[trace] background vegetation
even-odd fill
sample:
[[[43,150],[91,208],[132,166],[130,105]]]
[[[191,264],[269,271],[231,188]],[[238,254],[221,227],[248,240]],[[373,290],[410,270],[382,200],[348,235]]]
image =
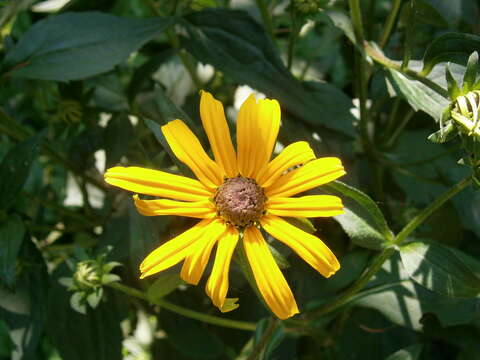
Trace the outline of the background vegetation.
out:
[[[5,359],[317,359],[480,359],[480,194],[478,190],[479,146],[478,97],[479,4],[473,0],[80,0],[62,1],[6,0],[0,2],[1,61],[0,74],[0,358]],[[103,170],[119,163],[180,172],[161,137],[158,126],[177,117],[189,122],[206,144],[199,121],[199,89],[209,90],[224,103],[230,120],[234,120],[240,104],[252,89],[278,100],[282,108],[281,145],[307,139],[318,156],[340,156],[349,175],[322,190],[343,197],[347,213],[332,219],[316,219],[302,226],[324,239],[339,258],[343,268],[333,277],[326,280],[276,242],[277,257],[302,309],[301,315],[282,323],[274,319],[259,301],[236,264],[231,268],[231,295],[240,297],[240,309],[221,315],[205,295],[202,284],[191,288],[180,281],[177,268],[140,282],[137,266],[149,251],[191,225],[191,220],[175,217],[144,218],[136,212],[130,195],[103,183]]]

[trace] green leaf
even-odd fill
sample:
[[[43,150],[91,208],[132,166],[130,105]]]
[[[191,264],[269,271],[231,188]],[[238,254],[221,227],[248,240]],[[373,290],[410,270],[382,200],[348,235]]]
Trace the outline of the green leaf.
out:
[[[25,227],[20,217],[16,214],[10,216],[7,220],[0,225],[0,247],[2,250],[0,253],[0,281],[11,289],[15,285],[15,276],[17,257],[25,235]]]
[[[334,357],[312,357],[315,359],[328,359],[351,360],[355,359],[384,360],[391,353],[416,341],[417,341],[418,335],[410,329],[393,325],[391,321],[378,312],[369,309],[361,308],[350,312],[347,320],[345,321],[343,331],[335,336],[335,342],[340,350]]]
[[[192,13],[185,17],[185,25],[188,32],[188,37],[183,37],[182,42],[189,51],[201,62],[211,64],[239,83],[245,83],[279,101],[282,106],[297,117],[310,124],[323,126],[347,135],[353,136],[355,132],[353,125],[354,119],[350,112],[352,105],[351,100],[340,90],[326,83],[315,83],[303,84],[297,81],[289,72],[283,64],[279,56],[265,32],[246,12],[222,9],[215,9]]]
[[[415,21],[422,22],[430,25],[435,26],[442,28],[447,28],[448,24],[446,20],[436,8],[424,0],[414,0],[415,14]]]
[[[69,271],[65,265],[61,265],[54,273],[51,278],[51,289],[49,295],[49,305],[47,321],[47,334],[53,341],[60,354],[62,359],[75,360],[87,359],[110,360],[122,359],[122,342],[123,338],[120,326],[120,322],[127,317],[126,305],[115,293],[107,292],[106,301],[101,301],[95,309],[87,308],[86,314],[81,314],[73,310],[69,304],[70,292],[58,283],[59,278],[68,276]],[[91,301],[97,300],[92,297]]]
[[[11,356],[11,360],[30,359],[35,358],[38,350],[38,346],[43,330],[46,317],[47,305],[47,274],[46,267],[41,254],[34,244],[30,241],[25,241],[20,251],[20,257],[23,265],[17,279],[17,283],[15,287],[15,292],[11,292],[1,287],[0,288],[0,316],[5,322],[10,331],[10,337],[14,344],[14,350]]]
[[[389,92],[393,95],[400,96],[406,100],[415,111],[422,110],[428,114],[437,121],[439,121],[445,108],[449,105],[449,101],[444,97],[425,85],[393,69],[388,69],[387,79],[387,83],[389,87]]]
[[[478,62],[479,58],[478,53],[477,51],[474,51],[470,56],[468,60],[466,69],[464,74],[463,81],[463,91],[466,93],[472,90],[474,90],[474,84],[475,86],[478,70]]]
[[[404,131],[398,141],[394,149],[394,153],[388,155],[392,161],[393,177],[396,182],[403,190],[408,197],[408,201],[417,204],[428,204],[446,189],[445,183],[453,183],[459,181],[462,177],[467,176],[467,168],[457,165],[455,154],[452,157],[452,150],[445,146],[426,141],[430,132],[423,130],[415,130],[413,131]]]
[[[417,360],[419,357],[423,347],[421,344],[415,344],[408,347],[399,350],[387,357],[385,360]]]
[[[410,277],[421,285],[432,291],[437,292],[448,297],[461,298],[476,297],[480,292],[480,280],[459,257],[447,247],[434,243],[413,242],[400,248],[400,253],[403,264]]]
[[[83,292],[76,292],[71,295],[69,304],[72,309],[78,313],[85,315],[87,310],[87,305],[86,294]]]
[[[465,64],[471,53],[478,50],[480,46],[480,37],[472,34],[460,33],[447,33],[435,39],[426,50],[423,59],[423,68],[421,72],[421,75],[425,76],[429,74],[435,65],[441,62],[452,62],[460,64]]]
[[[10,69],[12,76],[36,79],[64,81],[81,79],[109,71],[116,65],[123,61],[133,52],[138,49],[145,43],[161,33],[171,24],[173,19],[157,17],[146,19],[122,18],[98,12],[84,12],[82,13],[66,13],[44,19],[34,24],[21,38],[14,48],[8,52],[5,58],[5,63]]]
[[[421,320],[425,313],[432,313],[436,315],[442,326],[453,326],[468,323],[476,317],[480,303],[480,299],[476,298],[468,299],[461,299],[448,297],[430,291],[412,280],[402,266],[399,254],[395,254],[392,258],[385,262],[380,272],[376,274],[374,279],[367,285],[367,289],[358,294],[351,299],[350,305],[361,306],[376,309],[386,316],[389,320],[400,326],[412,328],[417,331],[421,331],[423,327]]]
[[[6,154],[0,166],[0,173],[2,177],[2,181],[0,183],[0,209],[8,209],[22,189],[25,182],[30,172],[31,165],[37,154],[38,149],[44,136],[44,132],[42,132],[15,146]]]
[[[156,280],[150,286],[147,291],[147,295],[151,302],[154,303],[156,299],[160,299],[174,291],[180,285],[184,283],[182,279],[180,278],[178,273],[162,273],[156,277]]]
[[[334,217],[339,223],[355,244],[367,248],[377,250],[389,245],[394,236],[390,230],[383,214],[375,202],[367,195],[357,189],[339,181],[335,181],[322,186],[323,189],[330,193],[341,197],[344,204],[345,213]]]

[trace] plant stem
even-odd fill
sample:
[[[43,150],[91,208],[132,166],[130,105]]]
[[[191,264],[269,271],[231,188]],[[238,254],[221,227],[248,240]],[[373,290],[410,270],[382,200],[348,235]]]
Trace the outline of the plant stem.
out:
[[[273,24],[270,15],[270,13],[264,0],[256,0],[257,7],[259,8],[260,12],[266,31],[270,38],[273,44],[275,44],[275,40],[273,28]]]
[[[353,28],[356,40],[358,44],[358,45],[362,47],[365,39],[364,34],[362,20],[360,5],[360,0],[349,0],[350,13],[352,21]]]
[[[262,336],[258,342],[252,350],[252,351],[246,360],[254,360],[258,359],[261,353],[261,352],[266,346],[273,335],[279,323],[278,319],[270,318],[269,317],[269,321],[267,329],[264,332]]]
[[[385,46],[388,41],[389,38],[399,11],[401,3],[401,0],[393,0],[392,8],[387,18],[384,28],[384,30],[379,39],[379,45],[382,49]]]
[[[146,293],[134,288],[117,282],[113,282],[106,285],[131,296],[159,305],[167,310],[192,319],[198,320],[202,322],[230,328],[249,331],[253,331],[257,328],[255,323],[232,320],[220,317],[208,315],[189,309],[179,306],[162,299],[150,299]]]
[[[394,241],[395,244],[398,245],[402,244],[411,233],[434,213],[438,209],[445,203],[471,184],[473,178],[469,176],[456,184],[442,194],[431,203],[424,209],[405,226],[397,235]]]
[[[291,24],[291,30],[289,36],[288,42],[287,57],[287,67],[290,71],[293,63],[293,55],[295,46],[295,42],[298,34],[297,23],[295,12],[292,5],[290,10]]]

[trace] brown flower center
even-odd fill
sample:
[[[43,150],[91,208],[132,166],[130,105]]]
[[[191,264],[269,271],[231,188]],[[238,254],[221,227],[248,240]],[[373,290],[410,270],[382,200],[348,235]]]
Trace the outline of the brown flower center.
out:
[[[266,201],[266,197],[262,188],[252,179],[239,176],[238,177],[226,179],[222,185],[217,190],[214,199],[218,214],[229,223],[237,227],[244,227],[253,224],[260,219],[264,212],[264,205]]]

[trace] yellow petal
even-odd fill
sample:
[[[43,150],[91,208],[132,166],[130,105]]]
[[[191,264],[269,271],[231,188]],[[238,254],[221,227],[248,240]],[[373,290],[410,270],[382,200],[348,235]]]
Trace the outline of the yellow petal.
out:
[[[311,266],[324,276],[329,277],[335,273],[340,267],[338,260],[331,250],[318,238],[308,233],[301,230],[282,219],[273,215],[266,215],[260,220],[262,227],[271,235],[291,248],[303,259]]]
[[[111,185],[119,187],[123,189],[142,194],[169,198],[188,201],[204,201],[213,196],[213,192],[205,187],[203,184],[196,180],[181,176],[168,173],[161,171],[148,169],[137,167],[114,167],[107,170],[104,175],[105,181]]]
[[[287,197],[301,192],[306,191],[334,180],[346,173],[343,167],[340,159],[333,157],[326,157],[311,161],[304,165],[281,176],[270,186],[265,189],[266,194],[268,198],[273,197]]]
[[[311,160],[315,159],[315,154],[306,141],[300,141],[291,144],[284,148],[281,153],[265,166],[259,173],[256,178],[258,184],[263,187],[268,187],[278,179],[284,172],[293,167],[299,165],[304,164]]]
[[[191,245],[205,234],[211,227],[215,227],[216,225],[211,219],[204,219],[194,226],[176,237],[166,242],[149,254],[140,265],[141,277],[142,278],[149,276],[175,265],[184,259],[189,253],[192,250]]]
[[[186,256],[181,272],[181,278],[188,283],[197,285],[204,271],[209,259],[213,247],[219,238],[221,239],[227,227],[223,221],[214,221],[203,234],[201,239],[197,240],[194,244],[191,245],[191,250],[190,254]]]
[[[259,230],[252,226],[245,229],[243,241],[246,254],[256,281],[257,286],[265,301],[275,315],[281,319],[285,319],[290,317],[299,312],[298,308],[292,293],[284,277],[274,259],[268,247]]]
[[[177,201],[164,199],[150,200],[143,200],[138,197],[138,195],[134,195],[133,198],[138,211],[143,215],[147,216],[170,215],[174,215],[198,218],[212,218],[216,216],[216,210],[214,204],[209,200],[190,202]]]
[[[232,255],[236,246],[238,239],[238,231],[233,227],[229,227],[226,232],[218,242],[214,265],[205,289],[207,294],[212,300],[213,304],[219,308],[223,312],[230,311],[239,306],[235,304],[230,304],[229,306],[225,306],[226,297],[229,285],[229,269]]]
[[[274,197],[269,199],[266,205],[267,213],[279,216],[296,217],[322,217],[335,216],[343,213],[343,205],[341,199],[338,197],[330,195],[313,195],[311,196],[306,196],[295,198],[286,198]]]
[[[237,148],[238,170],[242,176],[252,178],[267,164],[270,159],[278,133],[280,124],[280,107],[277,101],[267,99],[261,100],[257,103],[254,97],[250,96],[243,104],[240,109],[237,122]]]
[[[202,183],[207,187],[211,189],[218,187],[222,183],[224,174],[220,167],[212,160],[209,157],[204,150],[197,137],[191,131],[183,121],[177,119],[168,123],[162,127],[162,131],[171,149],[177,158],[188,166]]]
[[[210,143],[214,157],[217,163],[224,171],[227,177],[234,177],[238,175],[236,155],[233,146],[227,121],[226,120],[224,110],[222,103],[214,98],[210,93],[201,90],[200,112],[202,123]]]

